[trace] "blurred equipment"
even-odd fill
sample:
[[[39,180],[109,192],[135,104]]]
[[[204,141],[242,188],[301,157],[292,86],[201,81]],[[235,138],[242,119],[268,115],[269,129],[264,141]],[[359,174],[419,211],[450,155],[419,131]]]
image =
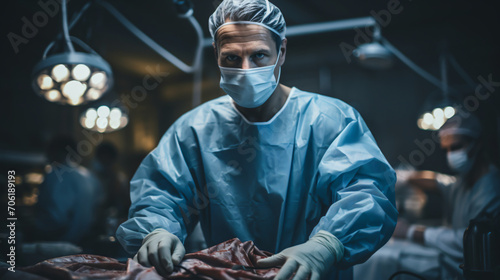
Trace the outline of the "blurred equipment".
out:
[[[467,280],[500,279],[500,212],[498,212],[494,215],[480,215],[476,218],[470,221],[469,226],[465,232],[463,241],[464,249],[464,263],[460,266],[463,270],[464,275]]]

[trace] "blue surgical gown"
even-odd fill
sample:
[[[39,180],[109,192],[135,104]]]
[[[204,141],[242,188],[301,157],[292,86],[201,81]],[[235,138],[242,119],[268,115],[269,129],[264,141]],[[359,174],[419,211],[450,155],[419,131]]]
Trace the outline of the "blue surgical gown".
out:
[[[179,237],[183,241],[199,220],[208,245],[213,245],[237,237],[243,241],[252,240],[258,248],[276,253],[284,249],[304,242],[320,230],[325,230],[338,237],[345,247],[345,255],[338,268],[347,268],[364,261],[389,239],[395,226],[397,217],[394,194],[395,174],[379,149],[370,131],[357,111],[340,100],[293,88],[285,104],[269,122],[252,123],[248,121],[236,109],[227,95],[208,102],[183,115],[169,128],[156,148],[143,161],[131,181],[131,206],[128,220],[118,228],[117,238],[129,253],[136,253],[144,237],[156,228],[163,228]]]

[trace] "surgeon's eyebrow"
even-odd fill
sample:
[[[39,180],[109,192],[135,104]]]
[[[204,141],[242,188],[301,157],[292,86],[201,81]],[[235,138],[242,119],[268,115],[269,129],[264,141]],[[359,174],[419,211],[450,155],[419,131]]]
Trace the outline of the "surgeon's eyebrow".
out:
[[[263,49],[259,49],[252,52],[253,54],[258,53],[264,53],[270,55],[271,53],[272,52],[268,49],[261,48]]]
[[[240,52],[233,50],[226,50],[228,51],[223,51],[219,54],[222,56],[226,56],[233,55],[240,56]],[[252,55],[258,53],[263,53],[269,55],[271,55],[271,53],[270,49],[262,48],[261,49],[253,50],[251,52]]]
[[[228,56],[232,55],[239,56],[239,53],[236,51],[224,51],[219,54],[222,56]]]

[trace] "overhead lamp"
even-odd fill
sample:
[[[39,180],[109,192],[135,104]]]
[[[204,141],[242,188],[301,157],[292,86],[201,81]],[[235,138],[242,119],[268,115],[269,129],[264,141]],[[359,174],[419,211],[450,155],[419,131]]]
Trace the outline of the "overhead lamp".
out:
[[[436,107],[431,111],[423,113],[418,119],[417,122],[418,127],[423,130],[436,130],[440,129],[445,122],[456,114],[456,109],[450,105],[445,107]]]
[[[438,99],[430,100],[427,106],[428,110],[424,111],[419,117],[417,121],[418,127],[423,130],[438,130],[445,122],[456,114],[457,110],[452,104],[450,94],[450,89],[448,85],[448,66],[447,62],[450,62],[451,64],[463,79],[468,83],[471,88],[475,88],[472,80],[460,66],[456,60],[450,55],[444,52],[440,57],[441,79],[441,92],[442,96],[440,100]],[[433,104],[435,106],[428,106]],[[429,96],[430,99],[432,96]]]
[[[57,54],[46,58],[35,65],[32,76],[32,85],[36,93],[51,102],[76,106],[101,98],[112,85],[112,72],[110,66],[98,55],[79,52],[66,52],[68,53]]]
[[[69,25],[67,19],[67,0],[63,0],[61,5],[63,28],[63,32],[47,48],[44,53],[43,58],[35,67],[32,75],[33,85],[35,92],[50,101],[62,104],[79,105],[101,98],[113,85],[111,66],[94,51],[82,41],[69,35],[69,31],[80,19],[90,6],[95,3],[106,10],[136,37],[161,56],[186,73],[193,73],[195,80],[193,91],[193,105],[201,104],[201,92],[203,37],[203,30],[193,15],[192,3],[188,0],[174,0],[173,2],[177,10],[179,17],[187,19],[195,29],[198,41],[193,65],[187,65],[153,40],[133,24],[122,14],[109,3],[103,0],[97,1],[88,1],[72,19]],[[57,41],[63,39],[67,48],[64,53],[48,57],[47,54]],[[75,52],[72,44],[74,42],[84,49],[89,53]]]
[[[374,42],[360,45],[358,48],[353,51],[353,55],[359,60],[360,64],[367,68],[374,69],[388,69],[394,65],[394,61],[392,53],[379,43],[376,41]]]
[[[63,23],[63,37],[66,49],[65,52],[49,56],[47,55],[54,45],[55,41],[48,45],[44,53],[42,60],[35,65],[32,74],[32,86],[36,93],[51,102],[74,106],[83,104],[101,98],[112,85],[113,81],[111,68],[108,63],[87,45],[79,39],[69,36],[69,30],[67,20],[67,13],[66,0],[61,3]],[[72,42],[76,43],[81,47],[90,52],[88,53],[75,51]]]
[[[127,126],[129,120],[127,111],[124,107],[120,106],[112,105],[111,106],[105,105],[101,105],[97,107],[91,107],[86,110],[81,114],[80,119],[80,123],[83,128],[101,133],[107,133],[117,131]]]
[[[380,26],[377,24],[375,24],[373,34],[373,42],[360,45],[353,51],[353,55],[357,58],[361,65],[368,68],[377,70],[388,69],[394,65],[394,56],[387,48],[380,44],[381,34]]]

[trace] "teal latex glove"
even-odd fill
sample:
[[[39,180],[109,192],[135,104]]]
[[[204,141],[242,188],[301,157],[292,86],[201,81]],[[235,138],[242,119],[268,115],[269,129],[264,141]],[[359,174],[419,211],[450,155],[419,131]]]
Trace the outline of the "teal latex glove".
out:
[[[298,280],[310,278],[312,280],[318,280],[325,276],[328,271],[334,264],[342,259],[344,252],[344,247],[340,241],[333,235],[326,231],[321,230],[306,242],[302,244],[288,248],[277,254],[267,258],[257,261],[257,267],[270,267],[283,265],[274,280],[280,280],[289,279],[292,274],[296,273],[293,279]]]
[[[185,255],[185,249],[180,239],[176,236],[163,229],[156,229],[145,237],[139,250],[135,256],[134,259],[142,265],[149,267],[153,265],[161,276],[166,276],[172,272],[175,265],[179,264]]]

